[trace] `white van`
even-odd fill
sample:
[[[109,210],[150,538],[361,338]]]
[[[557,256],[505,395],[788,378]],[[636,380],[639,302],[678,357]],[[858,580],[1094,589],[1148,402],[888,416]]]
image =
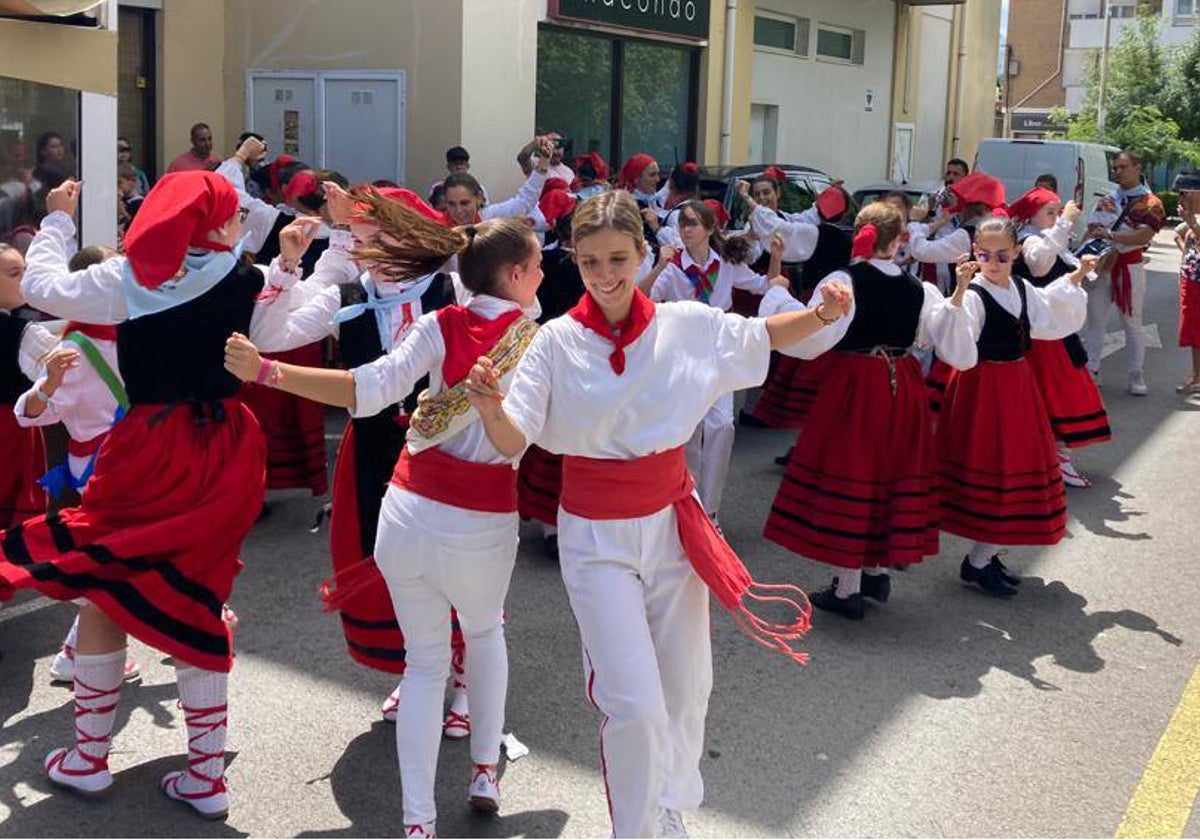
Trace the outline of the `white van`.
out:
[[[1059,195],[1064,202],[1073,199],[1085,210],[1076,225],[1075,236],[1079,237],[1086,226],[1086,219],[1097,203],[1096,193],[1111,194],[1118,186],[1110,180],[1111,163],[1120,150],[1114,147],[1084,142],[992,138],[981,140],[973,169],[993,176],[1004,183],[1007,200],[1011,203],[1033,187],[1036,180],[1042,174],[1053,174],[1057,179]]]

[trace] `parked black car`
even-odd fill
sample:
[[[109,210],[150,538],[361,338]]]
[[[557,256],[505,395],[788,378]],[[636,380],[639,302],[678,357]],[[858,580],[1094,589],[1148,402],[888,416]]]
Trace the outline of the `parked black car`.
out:
[[[701,198],[711,198],[721,201],[730,213],[732,227],[740,227],[744,225],[749,215],[748,208],[738,192],[737,181],[750,180],[762,174],[771,165],[765,164],[735,166],[704,166],[700,167],[701,183]],[[822,171],[808,166],[787,164],[774,164],[788,176],[788,183],[783,189],[780,202],[780,211],[794,213],[802,212],[812,206],[821,192],[833,184],[835,179]],[[851,200],[850,211],[843,222],[843,226],[852,227],[857,208]]]

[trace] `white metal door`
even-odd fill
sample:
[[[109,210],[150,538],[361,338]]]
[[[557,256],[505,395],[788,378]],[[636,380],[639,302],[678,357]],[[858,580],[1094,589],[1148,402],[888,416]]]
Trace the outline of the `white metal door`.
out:
[[[323,165],[341,172],[353,183],[386,179],[400,183],[404,182],[404,79],[402,74],[383,74],[341,75],[327,74],[322,76],[324,144]]]
[[[280,154],[289,154],[311,165],[317,165],[319,159],[318,136],[317,82],[315,77],[294,76],[252,73],[250,92],[250,129],[264,135],[272,158]]]
[[[751,104],[749,163],[763,163],[770,164],[776,162],[777,148],[778,106],[758,104]]]

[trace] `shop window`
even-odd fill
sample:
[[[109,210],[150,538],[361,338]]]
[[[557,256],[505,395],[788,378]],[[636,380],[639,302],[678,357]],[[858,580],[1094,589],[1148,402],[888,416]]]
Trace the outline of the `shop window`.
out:
[[[1197,14],[1200,3],[1198,0],[1175,0],[1175,8],[1174,17],[1177,25],[1191,23]]]
[[[544,26],[539,34],[536,121],[538,129],[559,131],[566,140],[566,161],[595,150],[616,170],[624,159],[639,151],[655,156],[664,170],[676,163],[694,157],[698,55],[696,50],[671,44],[578,33]]]
[[[860,30],[820,24],[817,31],[817,40],[816,53],[819,58],[858,65],[862,65],[865,60],[865,30]]]
[[[49,190],[78,173],[79,92],[75,90],[10,78],[0,78],[0,242],[14,245],[24,251],[45,214],[45,197]]]
[[[755,16],[754,27],[754,43],[756,48],[767,51],[775,51],[804,56],[809,54],[809,41],[810,21],[806,19],[768,13],[760,13]]]

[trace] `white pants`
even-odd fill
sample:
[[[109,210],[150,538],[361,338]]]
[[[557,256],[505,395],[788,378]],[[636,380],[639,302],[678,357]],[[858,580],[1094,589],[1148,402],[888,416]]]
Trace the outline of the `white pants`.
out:
[[[706,513],[713,517],[718,514],[728,473],[734,442],[733,393],[728,393],[721,396],[708,411],[686,445],[685,452],[688,466],[696,482],[698,495]]]
[[[1115,305],[1112,299],[1111,281],[1107,276],[1102,276],[1099,283],[1087,292],[1088,296],[1087,322],[1084,331],[1084,339],[1088,357],[1088,367],[1093,371],[1100,371],[1103,343],[1110,315]],[[1131,282],[1132,314],[1120,313],[1124,324],[1129,372],[1142,371],[1144,367],[1145,349],[1145,337],[1143,325],[1143,309],[1146,290],[1146,280],[1145,265],[1130,265]]]
[[[615,837],[654,837],[659,807],[688,811],[699,807],[704,793],[699,769],[712,676],[708,591],[682,552],[673,509],[637,519],[597,521],[583,519],[559,510],[559,542],[561,570],[583,641],[587,695],[604,716],[600,731],[601,759]]]
[[[466,683],[471,716],[471,759],[478,764],[497,764],[503,733],[508,675],[508,663],[502,618],[504,603],[515,562],[518,540],[518,514],[479,513],[441,504],[391,485],[383,500],[374,557],[388,586],[407,649],[406,670],[400,684],[396,734],[405,824],[423,823],[436,818],[434,795],[445,691],[451,660],[450,606],[456,607],[466,646]]]

